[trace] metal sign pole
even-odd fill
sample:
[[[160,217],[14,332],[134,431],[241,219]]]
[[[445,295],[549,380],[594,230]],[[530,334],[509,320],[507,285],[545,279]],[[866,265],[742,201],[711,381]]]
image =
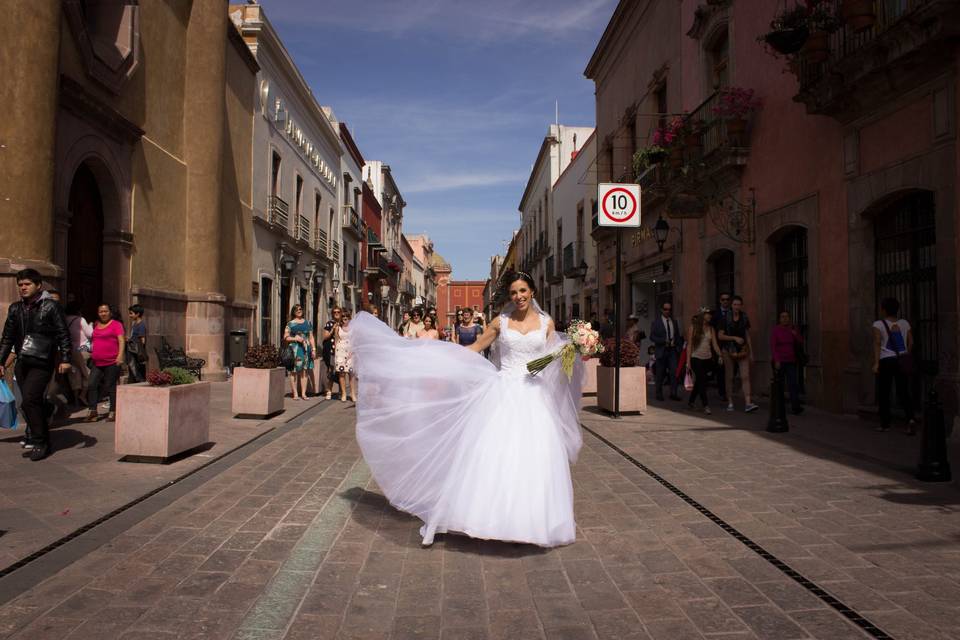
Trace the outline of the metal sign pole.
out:
[[[620,386],[621,378],[620,374],[621,360],[621,329],[620,316],[622,244],[622,230],[618,227],[615,232],[616,234],[616,257],[614,295],[615,350],[615,378],[614,401],[614,419],[620,419]]]

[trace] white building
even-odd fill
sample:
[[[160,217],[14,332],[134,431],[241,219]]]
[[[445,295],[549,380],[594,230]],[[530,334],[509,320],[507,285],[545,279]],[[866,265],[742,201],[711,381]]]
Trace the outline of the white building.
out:
[[[338,121],[330,107],[324,107],[324,111],[339,131],[343,151],[340,172],[342,179],[341,202],[338,208],[342,233],[342,254],[339,267],[340,279],[338,302],[355,313],[363,309],[362,293],[363,275],[360,271],[361,244],[365,233],[362,211],[362,172],[364,160],[346,124]]]
[[[299,302],[315,326],[322,326],[328,315],[327,297],[333,294],[332,282],[339,274],[342,237],[338,214],[341,201],[341,145],[339,133],[317,102],[259,4],[230,6],[230,15],[260,65],[258,77],[259,99],[255,113],[253,148],[253,191],[254,213],[253,286],[258,302],[257,343],[279,343],[291,308]]]
[[[561,297],[563,277],[560,267],[562,247],[557,244],[557,224],[559,220],[554,209],[553,192],[554,185],[576,155],[579,146],[586,142],[593,132],[592,127],[573,127],[562,125],[550,125],[547,134],[543,140],[519,206],[521,217],[519,256],[518,260],[521,270],[533,276],[538,292],[538,300],[545,309],[552,310]]]
[[[385,321],[391,326],[398,326],[402,314],[401,307],[402,301],[401,296],[403,285],[402,275],[406,269],[406,264],[402,254],[402,231],[403,211],[406,204],[394,179],[389,166],[381,161],[367,161],[363,168],[363,178],[371,188],[382,208],[382,225],[383,237],[381,241],[385,248],[389,267],[394,274],[386,279],[389,287],[389,292],[385,299]]]
[[[554,278],[547,282],[553,282],[553,306],[550,312],[557,322],[567,322],[573,318],[588,319],[597,311],[597,262],[596,246],[591,236],[592,212],[597,196],[596,143],[595,134],[591,133],[589,138],[577,142],[583,145],[553,186],[553,203],[555,215],[554,264]],[[558,270],[561,275],[559,281],[556,275]]]

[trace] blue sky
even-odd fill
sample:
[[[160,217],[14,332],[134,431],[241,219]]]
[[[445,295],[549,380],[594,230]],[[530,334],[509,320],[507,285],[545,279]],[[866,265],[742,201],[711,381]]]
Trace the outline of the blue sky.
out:
[[[428,233],[438,250],[453,265],[455,279],[486,279],[491,255],[504,252],[504,243],[519,224],[518,203],[543,137],[554,118],[555,100],[559,100],[561,124],[592,127],[594,120],[593,83],[581,75],[615,7],[616,0],[485,0],[479,3],[456,0],[373,0],[358,2],[335,0],[262,0],[267,13],[320,103],[332,106],[338,118],[349,125],[365,157],[388,162],[406,200],[404,229],[407,234]]]

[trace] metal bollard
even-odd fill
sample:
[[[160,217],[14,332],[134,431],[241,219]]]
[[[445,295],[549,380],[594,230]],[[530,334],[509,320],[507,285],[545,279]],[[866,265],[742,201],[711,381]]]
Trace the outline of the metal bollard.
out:
[[[771,381],[770,404],[770,412],[766,431],[773,433],[781,433],[789,431],[789,427],[786,415],[786,407],[784,399],[784,377],[782,369],[774,369]]]
[[[915,477],[921,481],[930,482],[947,482],[951,480],[951,471],[947,454],[946,433],[943,409],[935,390],[931,390],[928,395],[928,399],[924,409],[921,457]]]

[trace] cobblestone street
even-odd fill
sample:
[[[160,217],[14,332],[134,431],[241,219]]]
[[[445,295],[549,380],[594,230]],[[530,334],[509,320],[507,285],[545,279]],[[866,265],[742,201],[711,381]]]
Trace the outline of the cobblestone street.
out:
[[[872,637],[953,638],[960,619],[960,522],[956,510],[959,496],[953,485],[921,485],[899,471],[844,455],[786,434],[778,436],[660,409],[616,422],[585,409],[585,445],[574,471],[579,540],[571,546],[550,550],[442,535],[430,549],[419,546],[418,521],[392,510],[378,492],[353,438],[354,409],[334,402],[302,424],[291,425],[242,460],[15,598],[0,580],[7,601],[0,610],[2,637],[27,638],[167,639],[520,638],[837,638]],[[676,488],[672,490],[596,436],[606,440]],[[803,577],[794,579],[776,567],[781,562]],[[41,558],[20,571],[43,571]],[[743,541],[763,547],[767,560]]]

